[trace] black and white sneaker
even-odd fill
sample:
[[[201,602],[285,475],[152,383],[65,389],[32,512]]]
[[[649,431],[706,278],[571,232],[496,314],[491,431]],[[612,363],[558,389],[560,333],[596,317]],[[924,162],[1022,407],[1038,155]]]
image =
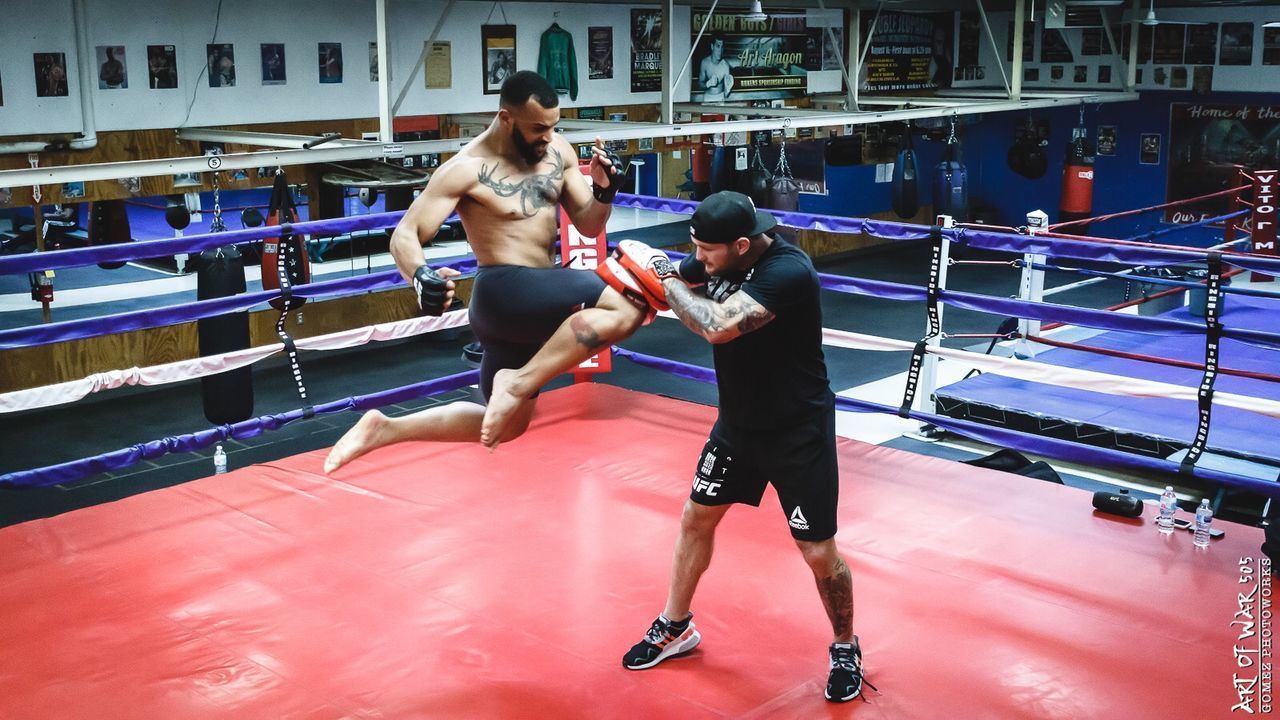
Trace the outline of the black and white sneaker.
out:
[[[652,624],[642,640],[631,648],[623,657],[623,666],[631,670],[640,670],[652,667],[666,659],[689,652],[699,644],[701,637],[693,623],[691,614],[683,622],[675,623],[660,615]]]
[[[864,683],[862,657],[856,635],[851,643],[832,643],[829,649],[830,672],[825,692],[826,700],[834,702],[847,702],[859,696]],[[875,686],[866,681],[866,684],[874,690]]]

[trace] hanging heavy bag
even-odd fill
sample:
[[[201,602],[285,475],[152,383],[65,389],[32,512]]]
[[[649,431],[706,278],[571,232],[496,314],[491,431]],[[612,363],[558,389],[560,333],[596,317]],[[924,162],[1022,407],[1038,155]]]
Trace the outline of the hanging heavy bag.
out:
[[[961,160],[961,147],[955,135],[955,122],[953,117],[950,135],[944,150],[943,159],[935,166],[933,180],[934,214],[939,215],[948,215],[960,222],[968,222],[968,211],[967,171]]]
[[[892,207],[896,215],[904,220],[914,217],[919,209],[918,194],[918,171],[917,160],[912,147],[911,128],[909,121],[903,135],[903,146],[896,158],[891,186],[892,200]]]
[[[774,176],[769,186],[768,197],[765,206],[776,210],[787,212],[794,212],[798,210],[799,185],[793,178],[786,152],[785,138],[780,147],[779,160],[774,172]]]
[[[714,148],[710,143],[709,136],[704,136],[700,143],[694,146],[692,153],[691,166],[691,177],[694,187],[693,193],[695,201],[705,199],[711,192],[712,164],[714,153]]]
[[[201,378],[201,387],[204,413],[207,420],[215,424],[228,424],[242,421],[252,417],[254,404],[251,367],[245,366]],[[243,258],[234,245],[200,252],[197,275],[197,299],[202,300],[228,297],[246,292],[246,285]],[[211,356],[248,348],[250,344],[249,315],[248,311],[240,311],[197,320],[199,352],[201,356]]]
[[[263,240],[261,260],[261,282],[264,290],[273,290],[281,288],[280,270],[283,265],[290,288],[311,282],[305,236],[299,233],[289,233],[285,238],[269,237]],[[274,226],[297,223],[298,217],[295,204],[283,172],[277,172],[275,179],[265,225]],[[280,311],[296,309],[306,302],[304,298],[294,297],[286,304],[281,297],[270,301],[271,306]]]
[[[723,190],[731,189],[730,184],[734,159],[732,148],[721,146],[715,146],[712,155],[710,183],[710,193],[714,194]]]
[[[131,242],[132,238],[127,209],[123,200],[105,200],[89,203],[89,219],[87,228],[88,242],[90,246],[95,246]],[[98,262],[99,267],[106,269],[117,269],[124,265],[125,261]]]
[[[763,165],[760,146],[756,145],[752,150],[752,160],[750,170],[746,173],[747,181],[746,193],[757,206],[769,207],[769,197],[772,175]]]
[[[1094,149],[1092,143],[1088,140],[1085,129],[1081,127],[1076,132],[1076,136],[1067,146],[1063,175],[1059,222],[1063,222],[1092,217],[1092,191],[1094,179]],[[1072,232],[1085,233],[1087,226],[1077,226]]]

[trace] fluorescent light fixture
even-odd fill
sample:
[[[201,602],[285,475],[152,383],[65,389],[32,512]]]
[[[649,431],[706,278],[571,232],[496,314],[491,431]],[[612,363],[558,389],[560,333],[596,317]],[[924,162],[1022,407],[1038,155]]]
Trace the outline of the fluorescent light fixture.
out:
[[[1280,27],[1280,21],[1274,21],[1268,22],[1263,24],[1262,27],[1267,28],[1276,28]]]

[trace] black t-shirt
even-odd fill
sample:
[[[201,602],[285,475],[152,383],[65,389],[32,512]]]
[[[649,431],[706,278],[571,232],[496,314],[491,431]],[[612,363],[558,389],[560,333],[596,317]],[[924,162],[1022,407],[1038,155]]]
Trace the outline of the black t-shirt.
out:
[[[704,283],[707,296],[720,303],[740,289],[777,317],[760,328],[713,347],[719,392],[720,419],[730,425],[754,429],[780,428],[805,417],[829,410],[832,400],[822,347],[822,322],[819,280],[810,258],[796,246],[777,237],[749,271],[732,276],[708,276],[702,263],[691,254],[680,263],[680,275],[693,284]]]

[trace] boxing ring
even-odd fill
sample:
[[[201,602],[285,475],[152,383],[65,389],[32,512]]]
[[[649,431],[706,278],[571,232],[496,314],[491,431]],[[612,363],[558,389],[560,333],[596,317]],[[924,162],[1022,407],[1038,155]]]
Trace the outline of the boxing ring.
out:
[[[410,443],[375,450],[328,478],[320,472],[324,451],[310,452],[0,530],[4,612],[0,633],[11,661],[0,666],[0,713],[21,717],[745,717],[1026,718],[1224,716],[1238,703],[1270,703],[1270,687],[1236,682],[1260,674],[1239,658],[1262,660],[1262,600],[1271,593],[1260,529],[1218,520],[1226,536],[1199,550],[1184,531],[1162,536],[1146,522],[1091,511],[1087,492],[851,440],[838,442],[842,489],[837,542],[851,568],[868,679],[880,689],[847,706],[831,706],[820,697],[828,633],[812,583],[770,501],[725,518],[714,563],[700,585],[696,608],[704,643],[692,654],[643,673],[626,672],[618,660],[661,603],[691,463],[715,416],[709,407],[594,383],[545,392],[530,432],[490,454],[480,446]],[[929,383],[937,361],[963,362],[1014,380],[1095,392],[1125,403],[1149,397],[1194,413],[1203,367],[1186,369],[1193,381],[1150,373],[1120,378],[1109,365],[1061,364],[1042,352],[1033,361],[944,347],[941,317],[921,342],[883,339],[834,328],[826,332],[827,353],[843,348],[911,353],[914,375],[900,408],[841,396],[842,412],[890,412],[986,442],[1123,470],[1177,473],[1179,463],[935,413]],[[333,400],[301,396],[302,408],[109,450],[97,456],[1,474],[0,484],[17,489],[72,482],[172,453],[192,453],[319,415],[361,410],[468,387],[477,373],[466,371],[379,393]],[[944,260],[948,244],[1067,259],[1155,265],[1206,259],[1206,252],[969,227],[926,227],[853,218],[776,213],[784,225],[928,242]],[[1144,317],[947,290],[945,272],[935,272],[926,287],[824,274],[824,289],[923,303],[930,315],[943,305],[1204,345],[1204,323],[1178,317]],[[257,362],[285,350],[283,343],[0,394],[0,413],[33,412],[119,387],[185,381]],[[177,323],[257,306],[281,295],[279,290],[0,331],[0,348],[7,349]],[[199,250],[270,237],[279,227],[0,258],[0,275]],[[465,324],[464,311],[295,341],[300,355],[397,339]],[[1214,444],[1235,411],[1254,421],[1280,418],[1276,396],[1224,375],[1212,395]],[[396,287],[403,279],[389,270],[286,289],[313,299]],[[1270,349],[1280,340],[1271,328],[1235,322],[1229,297],[1223,319],[1223,367],[1243,363],[1229,342]],[[1272,497],[1276,483],[1205,463],[1181,467],[1188,479]],[[615,357],[675,377],[711,382],[709,370],[616,347]],[[399,214],[297,223],[284,232],[321,233],[387,227]],[[687,214],[695,203],[619,195],[619,205]],[[1280,259],[1226,252],[1222,262],[1260,272],[1280,270]],[[1245,591],[1259,623],[1247,638],[1238,624]]]
[[[1239,557],[1256,556],[1262,531],[1230,524],[1210,552],[1195,552],[1188,535],[1162,536],[1145,523],[1089,512],[1086,492],[842,439],[839,545],[855,577],[856,629],[863,639],[869,676],[881,690],[848,707],[833,708],[820,697],[828,635],[807,571],[768,498],[759,510],[731,513],[721,525],[716,559],[701,585],[696,610],[705,641],[693,654],[640,674],[623,670],[618,659],[662,599],[679,508],[688,490],[683,460],[695,458],[715,413],[706,407],[591,383],[545,393],[530,433],[491,455],[481,447],[411,443],[372,452],[331,479],[320,474],[324,452],[312,452],[0,531],[4,604],[0,635],[14,664],[0,675],[0,705],[13,717],[593,717],[960,717],[989,718],[1221,716],[1236,702],[1232,681]],[[655,446],[672,462],[653,462]]]

